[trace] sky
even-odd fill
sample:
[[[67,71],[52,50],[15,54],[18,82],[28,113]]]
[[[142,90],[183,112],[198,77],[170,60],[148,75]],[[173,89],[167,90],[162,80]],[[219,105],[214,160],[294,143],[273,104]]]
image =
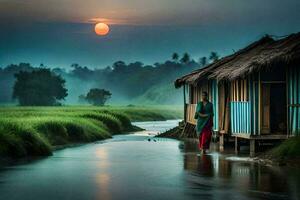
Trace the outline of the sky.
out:
[[[196,60],[202,56],[206,56],[212,51],[217,51],[222,57],[237,50],[267,34],[281,36],[300,31],[300,0],[253,0],[249,1],[243,0],[83,0],[0,0],[0,68],[12,63],[27,62],[37,65],[43,64],[50,67],[62,67],[68,69],[71,64],[75,63],[93,68],[103,68],[110,65],[114,62],[120,60],[127,62],[141,61],[146,64],[151,64],[169,59],[174,51],[180,54],[187,52]],[[105,22],[110,26],[111,32],[106,36],[97,36],[94,32],[94,25],[98,22]]]

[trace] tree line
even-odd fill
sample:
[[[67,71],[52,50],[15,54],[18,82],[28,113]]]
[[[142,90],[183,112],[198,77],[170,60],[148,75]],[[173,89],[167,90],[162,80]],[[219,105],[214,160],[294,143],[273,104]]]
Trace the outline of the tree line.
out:
[[[12,102],[15,98],[20,105],[58,105],[66,98],[72,95],[73,102],[84,103],[90,103],[96,105],[103,105],[112,95],[115,98],[133,99],[144,93],[150,88],[156,85],[168,84],[173,82],[177,77],[183,75],[217,60],[219,55],[213,51],[208,57],[201,57],[197,62],[191,58],[189,54],[185,53],[180,57],[178,53],[173,53],[169,59],[164,62],[151,65],[145,65],[141,62],[135,62],[126,64],[124,61],[118,61],[105,68],[99,69],[92,69],[75,63],[71,65],[71,69],[67,70],[63,68],[51,68],[42,64],[38,67],[34,67],[28,63],[21,63],[17,65],[13,64],[4,68],[0,68],[0,89],[3,93],[0,93],[0,103]],[[95,97],[96,93],[97,98],[92,101],[91,97]]]

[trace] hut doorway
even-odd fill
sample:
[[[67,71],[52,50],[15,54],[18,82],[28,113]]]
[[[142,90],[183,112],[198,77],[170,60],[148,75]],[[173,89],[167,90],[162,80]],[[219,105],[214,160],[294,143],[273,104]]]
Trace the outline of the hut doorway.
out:
[[[261,133],[264,134],[282,134],[286,132],[286,86],[284,82],[265,82],[267,83],[262,83],[261,88],[261,124]]]

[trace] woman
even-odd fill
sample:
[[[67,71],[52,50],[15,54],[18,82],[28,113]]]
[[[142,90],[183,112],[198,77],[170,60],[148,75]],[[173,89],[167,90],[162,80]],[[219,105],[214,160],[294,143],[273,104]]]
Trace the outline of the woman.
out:
[[[197,119],[196,131],[197,135],[199,138],[199,148],[202,153],[205,154],[207,149],[209,149],[212,134],[213,120],[213,107],[212,103],[208,101],[208,96],[207,92],[203,92],[202,95],[202,101],[197,103],[196,111],[195,113],[195,117],[193,118]]]

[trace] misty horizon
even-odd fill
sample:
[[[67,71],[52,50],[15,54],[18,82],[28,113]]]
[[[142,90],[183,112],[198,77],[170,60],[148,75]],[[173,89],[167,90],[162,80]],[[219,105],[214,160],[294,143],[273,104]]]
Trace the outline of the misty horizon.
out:
[[[222,57],[234,52],[267,34],[278,36],[283,36],[300,31],[300,15],[298,11],[300,7],[299,1],[289,0],[284,2],[277,0],[273,1],[269,0],[262,2],[257,0],[249,2],[244,2],[233,0],[221,1],[217,0],[211,1],[199,1],[189,0],[184,2],[167,0],[163,2],[153,1],[146,2],[132,1],[107,0],[98,1],[90,0],[84,3],[77,0],[70,2],[65,0],[59,1],[45,1],[29,0],[25,2],[14,0],[0,0],[0,23],[3,28],[0,31],[0,66],[4,67],[12,63],[28,62],[36,66],[42,64],[53,67],[69,68],[72,63],[76,63],[93,68],[104,68],[121,59],[127,63],[140,61],[147,65],[160,61],[169,59],[173,52],[183,53],[188,52],[194,60],[207,55],[212,51],[218,52]],[[105,36],[97,36],[94,32],[94,24],[99,21],[105,22],[110,26],[111,32]]]

